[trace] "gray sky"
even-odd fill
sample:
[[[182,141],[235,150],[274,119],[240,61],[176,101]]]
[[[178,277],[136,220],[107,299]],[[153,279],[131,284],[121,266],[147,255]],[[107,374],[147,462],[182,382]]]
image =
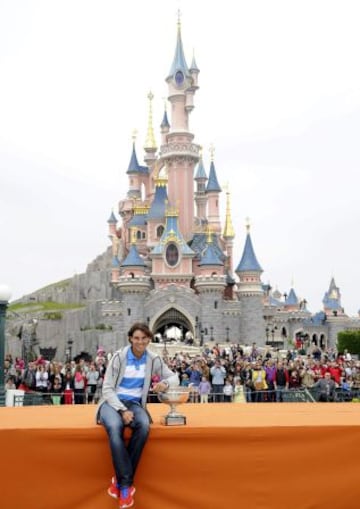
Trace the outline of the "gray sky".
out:
[[[230,183],[235,235],[235,264],[239,262],[245,240],[245,218],[250,216],[253,245],[264,271],[262,280],[287,293],[293,281],[298,296],[307,299],[311,311],[318,311],[333,275],[342,293],[342,303],[347,313],[354,316],[360,307],[360,272],[357,265],[360,255],[358,235],[359,209],[360,68],[359,63],[360,33],[358,26],[360,7],[359,1],[228,0],[203,2],[166,0],[98,1],[85,0],[39,1],[0,0],[0,203],[1,251],[0,283],[10,285],[14,299],[50,283],[85,271],[88,264],[109,245],[106,220],[128,189],[126,171],[130,157],[132,128],[138,128],[137,150],[140,161],[147,128],[147,95],[150,88],[155,96],[153,104],[157,141],[167,88],[165,81],[175,50],[177,9],[182,10],[182,36],[188,64],[194,48],[200,75],[190,126],[197,142],[204,146],[204,164],[209,170],[209,144],[215,143],[215,163],[220,184]]]

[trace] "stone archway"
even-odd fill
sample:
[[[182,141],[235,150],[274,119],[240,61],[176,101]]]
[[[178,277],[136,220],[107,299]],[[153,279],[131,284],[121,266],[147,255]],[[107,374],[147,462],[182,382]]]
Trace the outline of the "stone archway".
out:
[[[186,333],[190,333],[194,337],[194,331],[191,323],[189,319],[182,312],[175,308],[171,307],[165,311],[159,316],[156,318],[152,327],[154,334],[159,334],[164,335],[166,330],[172,327],[178,327],[182,332],[182,337],[185,338]]]

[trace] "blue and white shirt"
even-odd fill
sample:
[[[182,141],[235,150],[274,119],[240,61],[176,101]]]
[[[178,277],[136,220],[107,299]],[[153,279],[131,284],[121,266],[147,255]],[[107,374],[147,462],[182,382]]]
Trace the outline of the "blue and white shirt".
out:
[[[117,388],[117,395],[120,401],[134,401],[141,402],[144,384],[147,352],[146,352],[139,358],[134,356],[130,348],[127,353],[126,360],[126,366],[124,375]]]

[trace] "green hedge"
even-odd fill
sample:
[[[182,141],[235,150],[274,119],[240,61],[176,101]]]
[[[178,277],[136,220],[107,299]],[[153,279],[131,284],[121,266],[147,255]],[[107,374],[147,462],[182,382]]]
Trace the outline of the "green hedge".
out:
[[[360,355],[360,330],[355,330],[353,331],[342,331],[338,333],[337,340],[337,346],[338,352],[343,353],[345,349],[350,353]]]

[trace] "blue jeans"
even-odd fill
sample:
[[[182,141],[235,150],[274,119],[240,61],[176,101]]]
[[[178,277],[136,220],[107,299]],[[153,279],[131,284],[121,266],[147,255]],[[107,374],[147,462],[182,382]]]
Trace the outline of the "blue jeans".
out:
[[[149,416],[145,409],[139,404],[131,402],[124,402],[128,409],[134,413],[134,418],[132,422],[129,426],[133,432],[127,446],[124,440],[124,430],[125,426],[120,414],[106,402],[99,408],[99,421],[105,428],[108,435],[111,454],[116,477],[119,487],[128,487],[132,485],[135,474],[141,455],[149,434],[150,420]]]

